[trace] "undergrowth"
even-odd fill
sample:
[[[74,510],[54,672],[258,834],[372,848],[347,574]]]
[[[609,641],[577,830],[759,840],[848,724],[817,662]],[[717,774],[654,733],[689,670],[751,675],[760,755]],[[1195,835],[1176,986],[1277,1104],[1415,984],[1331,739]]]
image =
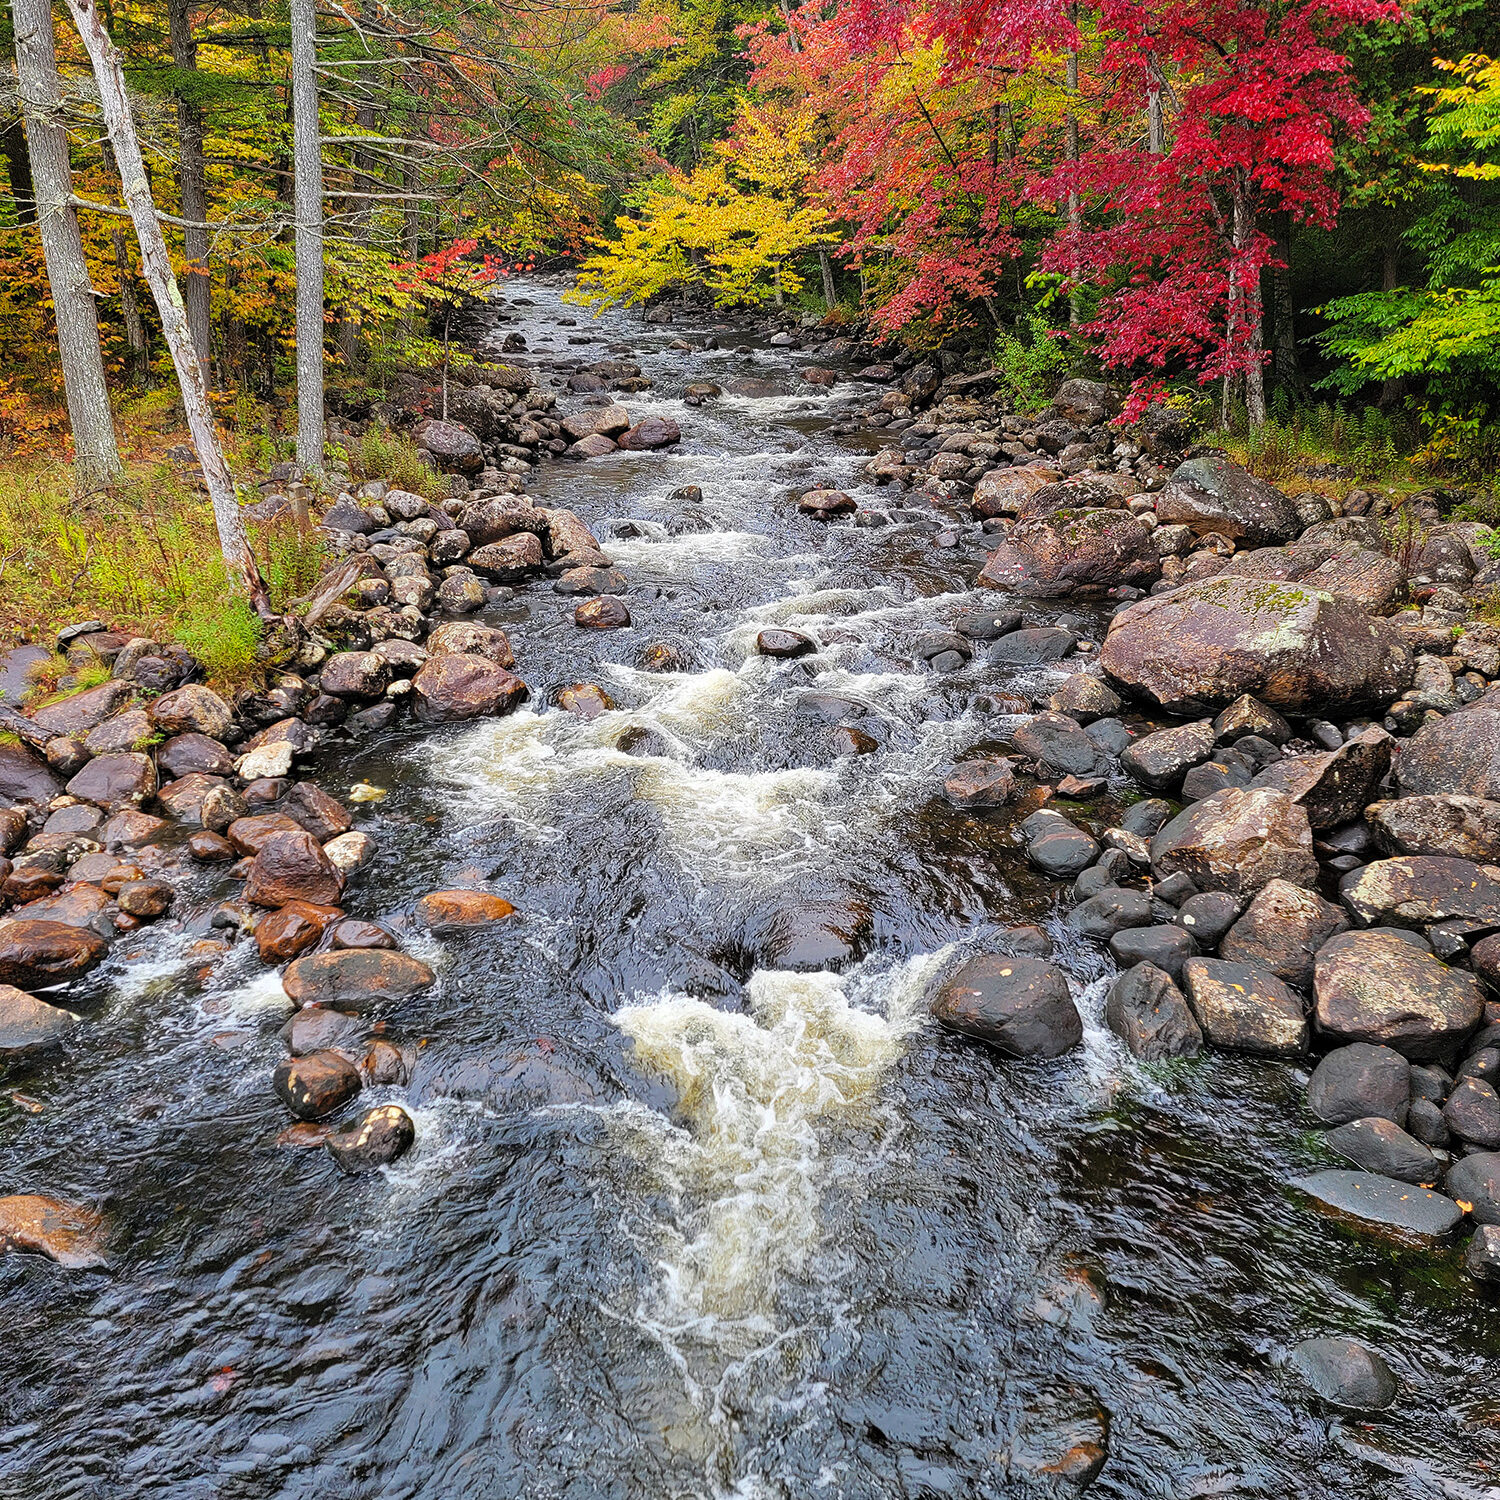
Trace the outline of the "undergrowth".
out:
[[[393,487],[409,491],[434,501],[446,498],[449,493],[446,479],[422,459],[414,442],[408,437],[372,423],[364,435],[349,441],[346,451],[351,473],[359,480],[382,479]]]

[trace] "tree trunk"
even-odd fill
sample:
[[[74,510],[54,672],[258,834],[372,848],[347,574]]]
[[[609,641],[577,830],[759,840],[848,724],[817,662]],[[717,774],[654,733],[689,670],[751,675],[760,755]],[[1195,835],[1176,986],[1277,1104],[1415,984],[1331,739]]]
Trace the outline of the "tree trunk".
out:
[[[824,299],[827,307],[831,313],[837,304],[837,298],[832,263],[826,247],[819,247],[819,257]]]
[[[1231,355],[1238,343],[1248,352],[1244,369],[1245,398],[1248,422],[1252,431],[1264,425],[1266,418],[1264,382],[1262,307],[1258,272],[1248,273],[1243,264],[1254,243],[1257,231],[1254,208],[1250,198],[1250,186],[1243,173],[1237,173],[1232,190],[1232,234],[1228,332]]]
[[[784,307],[784,299],[782,283],[782,269],[779,261],[774,267],[774,293],[775,305],[779,308]]]
[[[1290,264],[1291,252],[1291,214],[1283,210],[1276,215],[1276,253],[1278,264],[1272,267],[1271,285],[1274,328],[1273,341],[1273,369],[1277,383],[1298,401],[1308,399],[1311,393],[1306,377],[1302,369],[1296,340],[1295,315]]]
[[[134,270],[130,264],[123,227],[116,226],[111,231],[129,359],[131,383],[139,389],[145,389],[149,383],[149,345],[136,294]]]
[[[35,186],[37,217],[55,311],[60,357],[75,451],[75,478],[85,491],[113,483],[123,476],[100,348],[96,308],[75,211],[71,205],[72,185],[67,135],[56,119],[61,97],[49,0],[13,0],[19,97]]]
[[[16,227],[23,227],[36,221],[35,192],[22,119],[18,115],[6,122],[0,130],[0,154],[5,157],[10,194],[13,201]]]
[[[207,220],[208,208],[202,108],[186,93],[179,91],[176,108],[179,138],[178,180],[182,219],[201,224]],[[207,371],[210,358],[211,298],[207,229],[187,227],[183,231],[185,260],[183,290],[189,325],[198,359]],[[197,50],[192,34],[188,0],[166,0],[173,66],[184,73],[197,70]]]
[[[1159,156],[1165,153],[1165,117],[1160,63],[1154,51],[1147,54],[1147,102],[1148,124],[1148,150],[1150,154]]]
[[[323,185],[316,71],[316,0],[290,0],[295,180],[296,353],[298,422],[296,455],[306,474],[321,473],[324,455],[324,286],[322,201]]]
[[[1387,292],[1394,291],[1400,283],[1400,261],[1401,241],[1393,226],[1383,245],[1381,290]],[[1382,411],[1388,411],[1404,399],[1407,388],[1407,376],[1392,376],[1383,381],[1377,404]]]
[[[266,589],[245,534],[230,472],[217,438],[204,377],[187,322],[185,304],[174,277],[137,138],[118,55],[102,24],[93,0],[68,0],[69,8],[91,62],[99,91],[102,112],[120,174],[122,193],[134,223],[145,276],[158,309],[165,338],[177,373],[187,422],[212,503],[223,556],[231,584],[241,587],[261,614],[269,613]]]
[[[1081,232],[1081,203],[1075,180],[1070,182],[1067,202],[1067,218],[1070,252],[1069,324],[1075,327],[1081,322],[1081,305],[1078,283],[1079,270],[1078,245]],[[1079,133],[1076,106],[1079,89],[1079,60],[1076,44],[1066,53],[1066,92],[1068,96],[1068,110],[1065,118],[1066,134],[1066,156],[1072,171],[1076,173],[1080,155]],[[1076,30],[1078,11],[1076,3],[1068,6],[1068,23]]]

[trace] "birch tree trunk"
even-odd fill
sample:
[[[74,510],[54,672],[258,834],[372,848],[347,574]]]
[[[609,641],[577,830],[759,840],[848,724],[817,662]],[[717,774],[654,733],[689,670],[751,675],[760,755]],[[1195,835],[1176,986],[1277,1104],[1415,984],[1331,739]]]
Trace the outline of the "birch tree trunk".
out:
[[[819,248],[819,258],[824,299],[827,308],[831,313],[836,305],[837,298],[831,259],[825,246]]]
[[[294,142],[294,176],[296,301],[297,458],[306,473],[321,473],[324,456],[324,335],[323,184],[316,70],[316,0],[290,0]]]
[[[74,207],[67,135],[57,119],[62,89],[57,69],[50,0],[13,0],[19,100],[23,116],[36,198],[36,213],[53,301],[66,399],[75,448],[75,479],[85,491],[111,484],[123,477],[100,348],[96,308]]]
[[[176,108],[179,138],[179,188],[182,218],[200,225],[207,220],[208,207],[202,108],[179,90]],[[210,358],[211,292],[208,262],[208,230],[189,227],[183,230],[185,262],[183,290],[189,326],[199,361],[207,370]],[[189,0],[167,0],[171,52],[175,69],[186,72],[196,71],[197,54],[189,12]]]
[[[179,382],[190,434],[207,484],[226,568],[231,582],[240,585],[261,614],[270,612],[265,587],[246,537],[229,470],[217,438],[203,372],[192,341],[183,299],[172,272],[170,258],[155,208],[131,112],[118,54],[104,29],[93,0],[68,0],[68,5],[95,74],[104,119],[120,174],[122,194],[131,214],[140,249],[143,273],[152,292]]]

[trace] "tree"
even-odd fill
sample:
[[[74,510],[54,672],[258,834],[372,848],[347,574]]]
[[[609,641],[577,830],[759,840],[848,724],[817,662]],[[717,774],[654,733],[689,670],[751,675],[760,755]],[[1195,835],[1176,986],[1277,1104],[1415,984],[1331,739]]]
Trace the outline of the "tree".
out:
[[[183,299],[174,277],[136,133],[119,57],[91,0],[68,0],[69,9],[92,66],[104,119],[119,170],[121,188],[136,231],[144,274],[152,291],[179,382],[185,414],[211,500],[228,578],[245,592],[259,612],[269,610],[266,588],[247,540],[230,473],[214,425],[203,368],[194,346]]]
[[[123,474],[103,365],[93,291],[74,206],[68,137],[59,119],[63,94],[57,68],[50,0],[13,0],[18,84],[36,200],[36,220],[41,237],[55,314],[58,345],[75,453],[75,476],[80,488],[91,489],[115,483]]]
[[[294,175],[296,287],[297,460],[312,474],[322,470],[325,438],[324,403],[324,355],[323,172],[320,136],[316,46],[316,0],[291,0],[292,101],[294,124]]]
[[[208,262],[208,210],[203,111],[196,97],[197,48],[193,35],[189,0],[167,0],[171,57],[179,76],[177,83],[177,111],[179,146],[178,180],[181,215],[184,220],[184,294],[188,321],[199,362],[207,369],[210,358],[211,289]]]

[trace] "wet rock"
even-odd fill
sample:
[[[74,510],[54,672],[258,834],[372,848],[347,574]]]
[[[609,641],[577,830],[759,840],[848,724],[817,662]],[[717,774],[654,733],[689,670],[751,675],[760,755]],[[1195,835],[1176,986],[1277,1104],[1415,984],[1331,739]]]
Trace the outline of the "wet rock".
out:
[[[257,854],[266,841],[278,833],[304,831],[296,820],[280,812],[250,815],[236,820],[227,827],[226,835],[239,854],[251,856]]]
[[[1330,1148],[1362,1169],[1407,1183],[1432,1186],[1441,1174],[1441,1163],[1431,1149],[1389,1120],[1378,1116],[1347,1122],[1329,1132],[1325,1140]]]
[[[1293,540],[1304,530],[1294,505],[1283,493],[1241,468],[1221,458],[1205,457],[1186,460],[1173,471],[1169,483],[1156,497],[1156,513],[1161,524],[1187,524],[1196,535],[1218,534],[1253,547],[1272,546]]]
[[[828,730],[828,741],[831,754],[836,757],[848,755],[863,755],[873,753],[879,749],[879,742],[872,736],[856,726],[840,725]]]
[[[1003,756],[960,763],[944,781],[944,795],[953,806],[964,808],[1003,806],[1015,792],[1014,765]]]
[[[376,1038],[371,1044],[360,1064],[362,1074],[371,1086],[404,1086],[410,1081],[411,1069],[409,1056],[404,1050],[388,1040]]]
[[[1020,629],[1008,632],[994,642],[986,656],[990,664],[998,666],[1024,666],[1041,665],[1062,659],[1072,652],[1077,643],[1076,637],[1069,631],[1052,627],[1029,629]]]
[[[381,1002],[402,1000],[427,988],[436,981],[431,968],[403,953],[390,950],[349,948],[306,955],[295,960],[285,971],[281,980],[287,996],[300,1006],[327,1005],[362,1012]]]
[[[1247,692],[1225,707],[1214,719],[1213,726],[1217,744],[1232,744],[1243,738],[1254,736],[1265,740],[1274,745],[1280,745],[1292,738],[1292,731],[1283,717]]]
[[[1005,1455],[1007,1472],[1020,1478],[1024,1484],[1079,1491],[1088,1487],[1103,1469],[1109,1454],[1109,1417],[1093,1394],[1070,1385],[1042,1392],[1030,1398]]]
[[[109,906],[109,898],[99,886],[87,883],[73,883],[61,890],[15,907],[10,916],[11,921],[41,921],[54,922],[80,929],[91,928],[99,930],[99,919]]]
[[[383,657],[372,651],[346,651],[333,654],[324,664],[320,678],[322,691],[332,696],[369,702],[382,696],[391,679],[391,667]]]
[[[324,1050],[286,1059],[276,1066],[272,1078],[273,1087],[291,1113],[301,1119],[318,1119],[336,1112],[361,1091],[362,1081],[355,1066],[336,1051]]]
[[[76,1018],[71,1012],[36,999],[10,984],[0,984],[0,1060],[7,1060],[54,1046],[64,1040],[76,1024]]]
[[[1112,956],[1123,969],[1145,962],[1159,968],[1175,980],[1181,980],[1183,963],[1198,952],[1197,944],[1184,928],[1174,925],[1153,925],[1122,930],[1109,939],[1108,946]]]
[[[89,928],[46,919],[12,917],[0,920],[0,983],[29,991],[65,982],[86,973],[102,960],[107,950],[106,942]]]
[[[1135,1057],[1150,1062],[1178,1056],[1195,1056],[1202,1050],[1203,1032],[1172,976],[1149,962],[1139,962],[1120,975],[1112,985],[1106,1001],[1105,1020],[1111,1031],[1120,1037]]]
[[[135,687],[130,683],[118,680],[110,680],[94,688],[73,694],[57,702],[37,709],[31,714],[34,724],[51,736],[66,736],[81,739],[101,723],[125,706],[135,696]]]
[[[243,801],[232,792],[224,778],[203,773],[192,772],[160,787],[157,795],[159,804],[175,821],[188,826],[208,826],[204,813],[205,803],[212,792],[224,792],[229,800],[215,798],[212,809],[216,815],[212,831],[223,832],[246,811]]]
[[[69,795],[115,810],[127,807],[138,807],[156,793],[157,786],[156,769],[150,757],[138,752],[124,752],[96,757],[68,782],[67,789]]]
[[[1406,1058],[1390,1047],[1360,1042],[1341,1046],[1328,1053],[1315,1068],[1308,1086],[1307,1105],[1312,1114],[1325,1125],[1335,1126],[1373,1117],[1385,1119],[1400,1127],[1406,1123],[1411,1093],[1411,1067]]]
[[[1140,601],[1114,617],[1099,657],[1108,677],[1129,691],[1143,693],[1165,708],[1183,714],[1213,712],[1247,693],[1279,711],[1341,713],[1389,704],[1412,679],[1414,660],[1394,627],[1336,596],[1301,586],[1221,576]]]
[[[43,804],[62,792],[63,784],[44,761],[22,745],[0,743],[0,802],[27,805]]]
[[[415,1127],[410,1115],[398,1105],[388,1104],[371,1110],[360,1119],[333,1131],[326,1138],[326,1149],[342,1170],[352,1175],[389,1165],[410,1150],[415,1140]]]
[[[544,562],[542,543],[538,536],[530,532],[519,531],[500,540],[477,547],[469,553],[467,563],[470,568],[503,584],[522,582],[530,574],[540,570]]]
[[[166,882],[152,879],[141,879],[125,882],[116,893],[116,903],[119,911],[128,916],[143,920],[153,920],[165,914],[170,907],[176,893],[174,888]]]
[[[1472,1278],[1489,1283],[1500,1281],[1500,1226],[1482,1224],[1465,1249],[1465,1268]]]
[[[450,614],[465,614],[472,613],[482,608],[486,601],[485,586],[470,571],[446,577],[438,587],[436,603],[439,609]]]
[[[234,722],[232,710],[221,696],[201,684],[190,684],[161,695],[152,702],[150,710],[151,719],[162,734],[170,736],[196,734],[217,741],[225,740]]]
[[[985,1042],[1012,1057],[1058,1057],[1082,1041],[1082,1022],[1061,969],[1036,958],[986,955],[969,960],[941,989],[932,1004],[932,1014],[945,1027]]]
[[[395,937],[381,925],[364,919],[344,918],[334,925],[329,936],[330,946],[335,949],[371,949],[394,950],[398,948]]]
[[[752,939],[757,959],[761,967],[806,972],[841,968],[858,958],[869,930],[869,913],[855,903],[813,902],[794,908],[784,908],[772,914]]]
[[[110,849],[138,848],[158,842],[171,826],[166,820],[127,807],[114,813],[99,831],[99,839]]]
[[[1387,854],[1448,856],[1490,865],[1500,860],[1500,801],[1455,794],[1427,794],[1376,802],[1364,810],[1376,845]]]
[[[1151,530],[1130,512],[1116,509],[1061,511],[1048,516],[1022,520],[1015,524],[1000,546],[991,553],[978,577],[979,584],[1008,589],[1024,597],[1051,598],[1085,590],[1097,592],[1125,585],[1147,586],[1160,575],[1161,563]]]
[[[1313,892],[1280,879],[1271,881],[1257,893],[1242,915],[1221,941],[1219,953],[1226,960],[1248,963],[1267,970],[1294,988],[1306,991],[1312,985],[1314,956],[1330,938],[1350,927],[1345,913]]]
[[[282,810],[322,843],[348,832],[352,826],[352,818],[343,804],[313,783],[303,781],[293,785],[282,804]]]
[[[1471,1075],[1459,1079],[1443,1108],[1444,1121],[1451,1133],[1466,1144],[1492,1150],[1500,1147],[1500,1096],[1489,1082]]]
[[[594,434],[601,434],[612,439],[627,431],[631,424],[627,409],[618,403],[602,407],[588,408],[563,418],[560,425],[568,438],[576,442]]]
[[[1301,887],[1316,883],[1318,872],[1307,815],[1283,793],[1261,788],[1228,788],[1184,810],[1163,827],[1151,842],[1152,869],[1159,880],[1181,871],[1201,890],[1251,895],[1277,878]]]
[[[314,1004],[298,1011],[282,1027],[279,1034],[287,1043],[289,1052],[296,1057],[327,1050],[356,1047],[369,1030],[368,1023],[351,1013]]]
[[[1206,760],[1213,752],[1215,740],[1213,725],[1209,720],[1153,732],[1135,739],[1121,756],[1121,767],[1141,783],[1155,790],[1166,790],[1178,785],[1188,769]]]
[[[1354,931],[1332,938],[1316,955],[1314,977],[1317,1025],[1321,1033],[1337,1041],[1360,1041],[1389,1046],[1411,1059],[1438,1058],[1447,1054],[1478,1025],[1483,1012],[1482,993],[1473,975],[1446,967],[1431,954],[1393,934],[1379,931]]]
[[[802,633],[784,629],[772,628],[761,631],[757,636],[756,647],[760,655],[781,659],[791,659],[814,653],[817,649],[817,643]]]
[[[680,428],[676,422],[667,417],[653,416],[644,419],[621,434],[617,440],[619,448],[628,451],[649,451],[658,450],[678,443],[682,436]]]
[[[158,770],[173,780],[196,772],[225,778],[234,774],[234,759],[226,747],[217,740],[202,734],[190,732],[171,737],[158,746],[156,756]]]
[[[993,641],[1020,626],[1022,615],[1016,610],[985,610],[973,609],[963,611],[954,619],[954,628],[956,632],[973,641]]]
[[[1500,801],[1500,694],[1492,690],[1473,704],[1423,724],[1416,734],[1402,744],[1397,769],[1398,778],[1403,794],[1456,794]]]
[[[485,926],[514,915],[515,909],[511,903],[489,892],[465,889],[435,891],[422,897],[416,904],[416,917],[425,925],[437,933]]]
[[[1070,717],[1082,725],[1118,713],[1123,706],[1121,700],[1101,681],[1084,673],[1073,673],[1048,700],[1048,709]]]
[[[826,521],[839,514],[850,514],[858,508],[854,499],[842,491],[820,488],[804,492],[799,499],[798,510],[816,520]]]
[[[328,841],[323,847],[325,855],[346,880],[369,864],[376,853],[377,845],[369,835],[356,831],[351,831]]]
[[[431,656],[412,680],[415,717],[422,723],[431,724],[460,721],[486,716],[502,715],[515,709],[528,695],[525,683],[496,663],[482,656],[466,653],[439,653]]]
[[[1464,1157],[1448,1168],[1445,1186],[1452,1198],[1465,1205],[1477,1224],[1500,1225],[1500,1152],[1480,1151]]]
[[[1384,1410],[1394,1404],[1398,1389],[1396,1379],[1385,1361],[1377,1352],[1354,1340],[1345,1338],[1315,1338],[1302,1341],[1292,1350],[1289,1363],[1319,1396],[1334,1405],[1351,1410],[1369,1412]]]
[[[337,907],[311,904],[305,901],[295,900],[261,918],[255,928],[255,938],[262,961],[271,964],[287,962],[318,943],[329,924],[342,914]]]
[[[106,720],[92,731],[83,742],[83,749],[88,757],[141,749],[151,742],[155,732],[149,714],[142,708],[129,708]]]
[[[1065,715],[1045,711],[1018,727],[1011,737],[1011,743],[1016,752],[1057,773],[1086,776],[1094,771],[1098,759],[1095,745],[1079,724]]]
[[[574,623],[582,628],[603,629],[625,628],[631,624],[631,614],[622,599],[612,595],[602,595],[585,600],[574,610]]]
[[[106,1266],[107,1226],[102,1214],[86,1206],[35,1194],[19,1194],[0,1197],[0,1249],[44,1255],[67,1269],[92,1269]]]
[[[1419,927],[1456,918],[1480,926],[1500,924],[1500,867],[1479,865],[1467,860],[1421,854],[1376,861],[1350,873],[1340,882],[1340,898],[1360,924]]]
[[[1093,863],[1100,851],[1098,843],[1086,832],[1060,818],[1057,826],[1049,829],[1027,846],[1027,859],[1038,869],[1056,879],[1073,879]]]
[[[1423,1241],[1441,1238],[1453,1229],[1464,1215],[1455,1202],[1439,1193],[1365,1171],[1347,1170],[1328,1170],[1292,1180],[1292,1185],[1337,1215],[1384,1229],[1399,1238]]]
[[[1307,1051],[1309,1032],[1304,1002],[1275,976],[1249,965],[1204,958],[1190,958],[1183,964],[1183,981],[1191,1007],[1209,1043],[1220,1048],[1273,1056],[1299,1056]]]
[[[344,878],[332,863],[315,837],[299,828],[296,832],[275,832],[263,842],[252,860],[245,890],[245,898],[259,907],[279,908],[294,900],[329,906],[337,905],[344,886]]]
[[[1105,942],[1124,929],[1149,926],[1154,921],[1151,899],[1141,891],[1113,887],[1083,901],[1070,912],[1066,919],[1067,925],[1082,936],[1096,941]]]

